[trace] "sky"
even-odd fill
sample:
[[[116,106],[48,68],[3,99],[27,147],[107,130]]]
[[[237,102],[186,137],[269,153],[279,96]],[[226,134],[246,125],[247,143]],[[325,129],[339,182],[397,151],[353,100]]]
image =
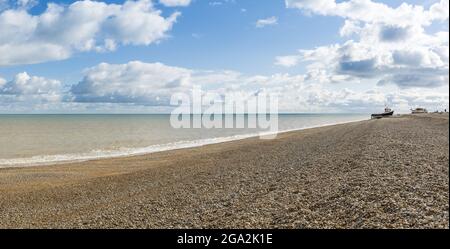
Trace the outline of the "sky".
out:
[[[449,0],[390,1],[358,0],[339,1],[329,0],[139,0],[88,1],[0,0],[0,113],[148,113],[171,112],[170,97],[177,92],[189,93],[194,85],[199,85],[204,90],[223,95],[232,91],[250,95],[258,93],[276,93],[279,97],[279,112],[304,112],[311,113],[350,112],[367,113],[381,111],[386,104],[398,112],[408,112],[410,108],[425,107],[432,111],[449,109]]]

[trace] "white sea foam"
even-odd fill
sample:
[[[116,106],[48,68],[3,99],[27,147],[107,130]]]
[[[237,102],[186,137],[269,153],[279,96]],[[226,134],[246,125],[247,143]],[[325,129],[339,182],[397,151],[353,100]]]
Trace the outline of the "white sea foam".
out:
[[[53,155],[42,155],[23,158],[0,159],[0,168],[22,167],[37,166],[67,163],[84,161],[100,159],[121,157],[142,155],[147,154],[172,150],[198,147],[206,145],[228,142],[254,137],[275,134],[272,132],[265,132],[261,133],[255,133],[238,135],[203,139],[188,141],[181,141],[170,143],[147,146],[148,147],[132,148],[123,148],[115,150],[94,150],[89,152]],[[275,133],[282,133],[326,126],[363,121],[367,119],[360,119],[349,121],[332,123],[305,127],[293,129],[283,130]]]

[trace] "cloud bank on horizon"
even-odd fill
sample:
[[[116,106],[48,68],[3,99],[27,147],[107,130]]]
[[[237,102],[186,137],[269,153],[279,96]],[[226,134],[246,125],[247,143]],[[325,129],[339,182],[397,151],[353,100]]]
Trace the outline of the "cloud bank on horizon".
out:
[[[276,25],[278,22],[278,18],[276,16],[272,16],[272,17],[257,20],[256,25],[256,27],[261,28],[266,27],[264,26]]]
[[[338,2],[331,0],[287,0],[283,3],[286,11],[293,11],[295,15],[342,19],[343,25],[335,32],[340,38],[314,48],[304,48],[301,43],[291,54],[278,55],[269,62],[278,72],[271,74],[260,73],[254,74],[243,73],[236,70],[209,68],[198,69],[171,65],[151,60],[132,60],[125,62],[105,62],[85,66],[78,81],[74,83],[39,74],[32,75],[21,68],[25,66],[65,60],[69,62],[80,54],[91,54],[98,55],[113,54],[127,47],[158,49],[158,44],[166,42],[167,38],[178,39],[174,29],[183,22],[182,11],[201,3],[189,0],[129,0],[118,3],[84,0],[68,4],[48,3],[41,12],[32,11],[37,1],[31,0],[8,1],[0,0],[0,112],[45,112],[124,111],[137,112],[170,110],[169,101],[172,94],[178,92],[189,92],[194,85],[201,85],[204,90],[212,91],[221,95],[231,91],[250,95],[262,92],[278,93],[280,97],[279,110],[285,112],[369,112],[388,104],[406,112],[410,107],[421,106],[429,108],[449,108],[449,43],[448,38],[449,0],[439,0],[427,7],[404,3],[396,7],[370,0],[353,0]],[[283,23],[285,19],[267,10],[269,16],[260,16],[247,26],[259,32],[272,32],[264,27],[271,26],[276,29],[283,25],[297,25]],[[238,1],[225,0],[208,2],[207,6],[215,8],[229,4],[238,5]],[[3,67],[18,70],[10,80],[1,77]],[[239,13],[246,15],[251,9],[238,6]],[[302,73],[289,73],[284,70],[300,68]]]

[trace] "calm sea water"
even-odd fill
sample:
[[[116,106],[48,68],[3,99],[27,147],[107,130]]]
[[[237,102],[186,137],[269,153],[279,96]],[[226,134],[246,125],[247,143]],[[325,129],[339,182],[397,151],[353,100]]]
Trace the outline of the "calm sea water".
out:
[[[0,115],[0,167],[36,165],[53,163],[141,154],[173,149],[192,147],[221,142],[235,140],[257,135],[260,130],[256,129],[177,129],[170,127],[170,115],[160,115]],[[279,114],[278,119],[279,131],[286,131],[346,122],[368,119],[369,115],[355,114]]]

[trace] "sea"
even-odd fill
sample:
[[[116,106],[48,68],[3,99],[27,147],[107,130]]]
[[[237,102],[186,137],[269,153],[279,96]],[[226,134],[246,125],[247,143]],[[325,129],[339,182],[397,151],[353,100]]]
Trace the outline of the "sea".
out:
[[[35,166],[97,159],[119,157],[144,154],[177,149],[195,147],[253,137],[272,132],[268,129],[256,128],[175,128],[171,125],[169,114],[32,114],[28,115],[2,114],[0,118],[0,168],[13,167]],[[278,114],[278,132],[285,132],[329,125],[365,120],[371,117],[367,114]],[[241,115],[243,119],[247,122],[250,115]],[[235,120],[238,115],[232,115]]]

